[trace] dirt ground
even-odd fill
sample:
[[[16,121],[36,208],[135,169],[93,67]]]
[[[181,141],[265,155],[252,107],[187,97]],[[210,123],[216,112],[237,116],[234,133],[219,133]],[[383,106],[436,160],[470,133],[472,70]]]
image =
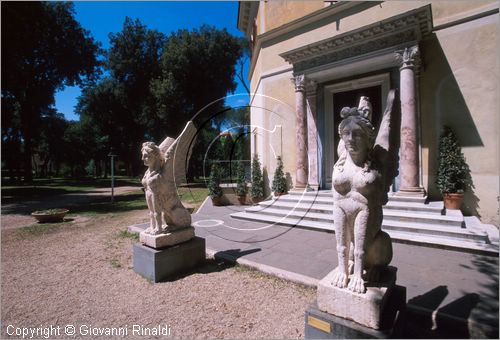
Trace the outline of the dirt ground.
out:
[[[267,276],[241,267],[235,267],[209,260],[203,267],[168,282],[154,284],[134,273],[132,266],[132,244],[137,241],[125,232],[127,225],[147,221],[147,211],[135,210],[126,212],[77,217],[66,223],[23,227],[33,223],[32,217],[9,215],[2,216],[2,225],[6,219],[17,228],[1,229],[1,338],[21,338],[9,334],[20,328],[53,327],[50,338],[98,338],[105,339],[125,337],[134,338],[302,338],[304,327],[304,311],[315,298],[315,290]],[[99,333],[120,326],[123,332],[117,336],[108,336]],[[151,329],[159,326],[169,330],[169,334],[156,336]],[[65,333],[67,325],[75,326],[75,337]],[[151,334],[144,336],[132,330],[148,329]]]

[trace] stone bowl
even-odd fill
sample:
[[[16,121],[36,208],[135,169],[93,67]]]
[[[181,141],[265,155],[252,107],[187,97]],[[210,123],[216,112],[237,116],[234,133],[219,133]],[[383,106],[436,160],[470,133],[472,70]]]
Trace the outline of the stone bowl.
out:
[[[36,211],[31,214],[32,216],[36,218],[39,223],[49,223],[62,222],[64,218],[64,216],[70,211],[67,209],[47,209],[49,210]]]

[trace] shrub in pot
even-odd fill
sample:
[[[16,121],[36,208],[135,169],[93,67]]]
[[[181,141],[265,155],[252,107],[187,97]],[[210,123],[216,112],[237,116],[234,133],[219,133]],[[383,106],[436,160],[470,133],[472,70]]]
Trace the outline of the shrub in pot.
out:
[[[239,204],[243,205],[246,203],[247,185],[245,177],[245,171],[244,166],[242,162],[241,161],[238,165],[236,170],[237,182],[236,195],[237,193]]]
[[[255,153],[252,159],[251,172],[251,186],[250,195],[254,204],[262,200],[264,196],[264,184],[262,171],[261,166],[258,155]]]
[[[443,195],[445,208],[450,209],[459,209],[463,200],[464,192],[471,187],[470,169],[466,162],[457,139],[451,128],[445,126],[439,140],[438,155],[438,169],[436,179],[436,183],[437,187]]]
[[[208,182],[208,193],[212,200],[213,206],[220,206],[222,202],[221,201],[223,193],[220,186],[221,176],[221,170],[218,164],[214,163],[212,165],[210,174]]]
[[[280,196],[286,193],[287,191],[287,182],[284,174],[283,167],[283,163],[280,156],[278,156],[277,159],[278,164],[276,170],[275,169],[272,185],[272,192],[273,190],[275,196]]]

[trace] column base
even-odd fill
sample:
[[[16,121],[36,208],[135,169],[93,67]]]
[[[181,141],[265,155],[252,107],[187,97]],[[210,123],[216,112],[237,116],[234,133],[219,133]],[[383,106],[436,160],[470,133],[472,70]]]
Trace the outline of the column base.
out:
[[[408,188],[400,188],[398,192],[395,193],[395,196],[406,197],[425,197],[426,195],[425,189],[422,187],[412,187]]]
[[[291,191],[298,192],[305,192],[314,191],[315,189],[309,185],[301,186],[296,185],[293,189],[289,190]]]

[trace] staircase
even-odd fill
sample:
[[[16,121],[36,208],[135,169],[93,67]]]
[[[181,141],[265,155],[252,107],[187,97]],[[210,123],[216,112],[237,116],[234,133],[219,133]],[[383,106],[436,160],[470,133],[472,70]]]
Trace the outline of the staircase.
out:
[[[443,202],[435,202],[425,203],[425,198],[414,198],[390,196],[389,201],[383,208],[384,217],[382,227],[392,238],[396,242],[463,251],[473,253],[485,254],[498,256],[499,249],[497,240],[491,240],[486,231],[479,224],[466,226],[463,215],[458,210],[449,210],[444,214]],[[323,230],[333,232],[332,195],[330,190],[303,192],[294,191],[282,196],[261,202],[257,205],[245,209],[245,211],[231,214],[233,218],[259,222]]]

